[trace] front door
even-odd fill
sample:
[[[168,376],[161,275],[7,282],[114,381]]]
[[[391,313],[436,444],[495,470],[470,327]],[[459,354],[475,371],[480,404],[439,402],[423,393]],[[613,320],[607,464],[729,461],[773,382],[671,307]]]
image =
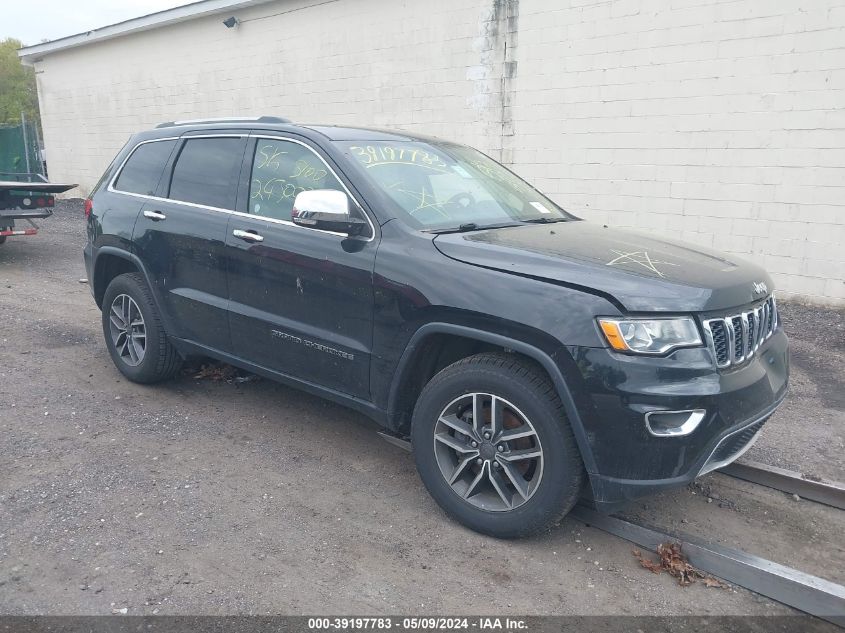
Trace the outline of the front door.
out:
[[[135,225],[134,240],[142,260],[147,266],[167,314],[171,318],[173,335],[209,348],[230,351],[225,246],[227,223],[235,206],[238,181],[246,140],[245,136],[186,138],[182,140],[164,176],[159,195],[146,201]]]
[[[372,342],[373,293],[372,276],[376,246],[372,224],[367,235],[355,238],[296,226],[290,221],[294,197],[303,190],[334,189],[349,193],[323,158],[307,145],[295,140],[269,137],[250,140],[245,169],[250,169],[247,213],[231,216],[226,237],[229,270],[230,328],[234,353],[263,367],[359,398],[369,396],[369,367]]]

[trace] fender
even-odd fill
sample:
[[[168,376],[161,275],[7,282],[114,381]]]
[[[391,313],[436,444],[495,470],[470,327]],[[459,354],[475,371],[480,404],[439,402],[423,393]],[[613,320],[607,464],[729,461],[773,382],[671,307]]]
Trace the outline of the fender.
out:
[[[562,402],[575,437],[586,469],[588,473],[596,473],[596,465],[582,420],[569,387],[556,363],[546,352],[530,344],[501,335],[464,326],[441,322],[433,322],[421,326],[412,336],[399,361],[391,386],[388,401],[388,418],[392,419],[396,413],[400,385],[413,355],[425,338],[433,334],[451,334],[488,343],[518,352],[533,359],[541,365],[552,379],[557,392]]]
[[[162,307],[158,291],[141,259],[135,254],[120,248],[106,245],[97,248],[93,258],[92,269],[96,275],[97,267],[97,262],[102,254],[106,254],[115,256],[131,262],[138,270],[144,278],[151,291],[152,296],[164,325],[167,332],[176,332],[168,315]],[[92,283],[96,283],[96,279],[92,279]]]

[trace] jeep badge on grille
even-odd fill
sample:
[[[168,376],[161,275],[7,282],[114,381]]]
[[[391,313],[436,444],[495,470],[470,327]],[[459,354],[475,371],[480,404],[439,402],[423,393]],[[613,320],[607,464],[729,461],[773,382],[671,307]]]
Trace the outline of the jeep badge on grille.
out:
[[[753,285],[753,289],[755,294],[768,294],[768,289],[766,283],[762,282],[755,282]]]

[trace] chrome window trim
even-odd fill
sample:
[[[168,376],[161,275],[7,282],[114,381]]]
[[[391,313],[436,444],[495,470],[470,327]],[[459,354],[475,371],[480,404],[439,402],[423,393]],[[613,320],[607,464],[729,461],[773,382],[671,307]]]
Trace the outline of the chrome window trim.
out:
[[[140,194],[119,190],[115,188],[115,184],[122,173],[127,162],[142,145],[158,142],[173,141],[178,141],[180,137],[174,137],[166,137],[151,139],[137,143],[131,150],[121,163],[114,175],[109,182],[107,189],[108,192],[136,196],[145,196],[145,194]]]
[[[197,135],[193,136],[174,136],[150,139],[137,143],[132,149],[125,159],[121,163],[115,175],[111,180],[107,189],[111,193],[117,193],[127,195],[151,198],[176,202],[212,209],[225,210],[205,205],[197,205],[189,202],[134,193],[116,189],[115,185],[126,164],[140,146],[151,143],[169,141],[178,141],[184,138],[194,139],[195,138],[246,138],[249,134],[222,134]]]
[[[114,187],[116,182],[128,161],[141,145],[158,142],[184,140],[199,138],[224,138],[228,137],[245,138],[264,138],[294,142],[308,148],[325,166],[341,185],[347,194],[361,210],[369,225],[372,233],[370,237],[363,241],[372,242],[376,235],[375,227],[371,219],[358,200],[349,190],[329,164],[306,143],[286,137],[260,134],[251,134],[246,132],[239,134],[212,134],[165,137],[141,141],[135,145],[123,161],[110,181],[106,191],[110,193],[134,197],[157,202],[174,203],[200,209],[224,213],[231,215],[261,220],[275,224],[293,227],[299,230],[305,230],[349,239],[350,236],[344,233],[323,230],[295,224],[291,221],[261,216],[248,213],[185,201],[119,190]]]

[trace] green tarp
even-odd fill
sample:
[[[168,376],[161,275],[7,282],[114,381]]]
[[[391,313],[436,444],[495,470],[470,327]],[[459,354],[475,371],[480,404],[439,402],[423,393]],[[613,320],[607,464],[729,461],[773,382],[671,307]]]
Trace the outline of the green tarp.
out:
[[[39,159],[38,145],[34,128],[28,124],[25,128],[18,124],[17,126],[0,126],[0,174],[13,174],[42,173],[42,168]],[[27,164],[27,152],[29,161]]]

